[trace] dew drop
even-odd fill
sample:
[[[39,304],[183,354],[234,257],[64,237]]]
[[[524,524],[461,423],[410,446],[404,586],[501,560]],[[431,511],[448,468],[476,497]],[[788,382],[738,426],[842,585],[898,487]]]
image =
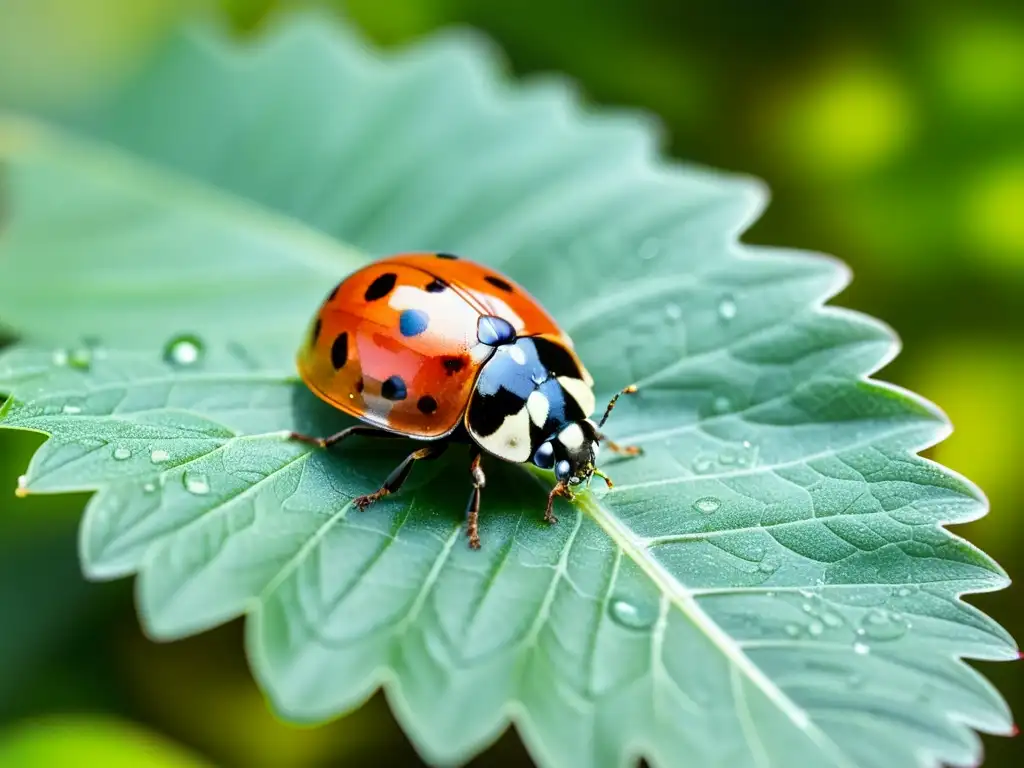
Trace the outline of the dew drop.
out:
[[[805,588],[800,588],[797,593],[802,597],[806,599],[810,599],[814,597],[815,593],[811,589]]]
[[[714,397],[712,404],[712,411],[718,414],[723,414],[729,412],[732,408],[732,404],[728,397],[722,396]]]
[[[198,474],[186,473],[183,478],[183,483],[186,490],[193,495],[207,495],[210,491],[209,480],[203,475]]]
[[[789,637],[794,638],[798,637],[801,634],[802,630],[800,626],[794,623],[789,624],[785,625],[784,630]]]
[[[801,608],[805,613],[812,614],[815,612],[814,606],[810,602],[806,602],[802,604]]]
[[[144,492],[148,493],[152,493],[156,491],[157,487],[156,483],[152,482],[148,482],[143,485]]]
[[[735,300],[731,295],[727,294],[720,299],[717,310],[719,318],[723,321],[728,322],[735,318],[737,314],[737,306]]]
[[[730,466],[736,464],[738,460],[738,455],[736,451],[732,449],[726,449],[719,455],[718,460],[722,465]]]
[[[177,367],[189,367],[199,363],[203,355],[204,347],[200,339],[191,335],[184,335],[173,338],[164,348],[164,360],[168,363]]]
[[[758,565],[758,569],[760,572],[768,574],[773,573],[779,568],[779,564],[772,558],[763,558]]]
[[[861,627],[868,638],[877,641],[890,641],[904,636],[909,628],[909,623],[901,614],[881,609],[873,609],[864,616],[861,622]]]
[[[844,623],[842,617],[835,613],[830,611],[826,611],[821,614],[821,619],[826,626],[833,628],[841,627]]]
[[[619,598],[611,601],[609,605],[609,614],[612,620],[619,625],[629,629],[643,630],[652,626],[656,617],[654,610],[638,607],[635,603],[628,600]]]
[[[62,408],[62,413],[69,415],[76,415],[81,413],[83,409],[79,406],[66,404]]]
[[[705,474],[711,471],[714,467],[714,460],[706,456],[699,456],[694,459],[692,466],[695,473],[701,474]]]
[[[68,357],[68,365],[76,370],[87,371],[91,368],[93,358],[92,349],[83,346],[77,348],[70,353]]]
[[[669,320],[676,321],[676,322],[682,319],[683,315],[683,310],[678,304],[670,303],[665,306],[665,313]]]
[[[704,514],[711,514],[715,512],[720,508],[721,504],[720,500],[712,496],[707,496],[697,499],[692,505],[695,510]]]
[[[112,454],[113,458],[118,461],[123,461],[128,459],[132,457],[132,452],[130,449],[123,447],[118,447],[114,449]]]
[[[854,652],[859,655],[864,655],[869,654],[870,650],[869,646],[864,643],[860,642],[856,642],[853,646]]]
[[[54,350],[52,357],[52,361],[55,366],[62,367],[67,365],[69,358],[67,351],[63,349]]]
[[[662,243],[660,239],[652,237],[643,241],[640,246],[638,252],[639,258],[644,261],[649,261],[659,256],[662,250]]]
[[[170,457],[169,453],[165,450],[160,449],[156,449],[151,452],[150,457],[152,463],[157,464],[168,461]]]
[[[27,475],[20,475],[17,480],[17,485],[15,491],[15,496],[19,498],[25,498],[28,494],[28,479]]]
[[[824,625],[822,622],[815,620],[810,623],[808,627],[808,632],[813,636],[820,636],[824,631]]]
[[[893,595],[900,597],[907,597],[915,593],[919,588],[915,585],[906,585],[893,589]]]

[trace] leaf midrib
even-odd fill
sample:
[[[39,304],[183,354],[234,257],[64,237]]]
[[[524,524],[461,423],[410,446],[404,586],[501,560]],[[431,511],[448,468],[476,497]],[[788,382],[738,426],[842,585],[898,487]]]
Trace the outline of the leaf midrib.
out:
[[[621,551],[625,553],[660,590],[726,658],[732,668],[740,672],[768,698],[792,723],[797,729],[804,732],[833,764],[845,768],[856,768],[833,740],[810,719],[808,713],[799,707],[755,665],[736,643],[710,618],[693,598],[689,590],[670,574],[652,557],[646,556],[643,544],[611,511],[601,505],[591,493],[583,494],[580,504]]]

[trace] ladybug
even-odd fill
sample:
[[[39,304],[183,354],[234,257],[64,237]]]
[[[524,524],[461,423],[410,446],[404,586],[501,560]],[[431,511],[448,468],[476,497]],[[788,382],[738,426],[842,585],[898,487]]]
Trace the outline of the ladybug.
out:
[[[552,506],[556,496],[573,497],[573,489],[596,474],[612,486],[609,478],[594,467],[600,441],[617,454],[639,455],[638,447],[616,445],[600,432],[619,395],[637,391],[633,385],[613,397],[599,423],[589,419],[595,408],[592,379],[575,353],[570,339],[528,291],[492,269],[446,253],[411,253],[387,257],[350,274],[329,294],[313,321],[297,359],[300,377],[315,395],[362,422],[324,439],[293,433],[291,438],[326,448],[353,436],[410,438],[427,443],[404,459],[376,492],[352,500],[359,510],[400,489],[416,461],[437,459],[452,442],[470,443],[472,491],[467,509],[467,532],[470,547],[479,549],[478,516],[485,476],[480,462],[483,452],[512,463],[531,463],[543,469],[553,469],[557,482],[548,498],[544,519],[555,524]]]

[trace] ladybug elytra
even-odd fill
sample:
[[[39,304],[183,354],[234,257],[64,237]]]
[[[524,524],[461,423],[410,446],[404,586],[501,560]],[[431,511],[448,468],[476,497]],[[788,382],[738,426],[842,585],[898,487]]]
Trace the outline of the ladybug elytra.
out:
[[[427,442],[392,471],[378,491],[352,500],[359,510],[400,488],[416,461],[438,458],[452,441],[470,443],[472,491],[467,509],[467,533],[471,547],[479,548],[478,515],[485,478],[480,462],[484,452],[513,463],[529,463],[554,471],[557,483],[549,495],[544,520],[556,523],[552,508],[555,496],[573,497],[573,488],[597,475],[612,483],[595,465],[599,441],[620,455],[638,455],[639,448],[616,445],[600,432],[619,395],[613,397],[599,423],[590,418],[595,408],[593,381],[573,349],[573,343],[538,302],[522,288],[493,270],[448,254],[416,253],[388,257],[362,268],[344,279],[324,302],[314,320],[297,360],[302,381],[321,399],[363,422],[324,439],[294,433],[292,438],[327,448],[351,436],[411,438]],[[618,394],[635,392],[635,387],[628,387]]]

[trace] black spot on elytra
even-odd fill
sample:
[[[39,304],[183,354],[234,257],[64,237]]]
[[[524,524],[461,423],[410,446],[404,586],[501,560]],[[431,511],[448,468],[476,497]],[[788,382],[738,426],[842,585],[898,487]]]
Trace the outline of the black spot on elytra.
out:
[[[465,359],[461,357],[445,357],[442,361],[443,366],[448,375],[452,375],[459,372],[465,367],[466,363]]]
[[[310,342],[311,345],[315,345],[319,339],[322,329],[322,320],[318,317],[314,325],[311,333]]]
[[[448,253],[436,253],[437,258],[451,260],[458,260],[458,256]]]
[[[348,341],[347,332],[343,332],[337,336],[332,344],[331,351],[331,361],[335,370],[339,370],[346,364],[348,357]]]
[[[417,407],[421,412],[427,415],[433,414],[437,410],[438,404],[434,397],[426,395],[418,399]]]
[[[365,301],[375,301],[389,294],[394,287],[398,276],[394,273],[386,273],[377,277],[366,290],[364,295]]]
[[[503,291],[511,293],[513,291],[513,287],[506,281],[499,277],[491,275],[486,275],[485,279],[487,282]]]
[[[394,375],[385,380],[381,387],[381,395],[386,399],[394,401],[404,400],[407,395],[407,391],[405,383],[401,377]]]
[[[436,293],[443,292],[447,288],[447,284],[443,281],[435,277],[425,288],[426,291],[430,293]]]
[[[467,417],[469,427],[478,434],[485,437],[494,433],[500,428],[506,417],[519,412],[525,405],[525,400],[518,395],[500,386],[492,395],[483,395],[479,391],[474,394],[471,401]]]

